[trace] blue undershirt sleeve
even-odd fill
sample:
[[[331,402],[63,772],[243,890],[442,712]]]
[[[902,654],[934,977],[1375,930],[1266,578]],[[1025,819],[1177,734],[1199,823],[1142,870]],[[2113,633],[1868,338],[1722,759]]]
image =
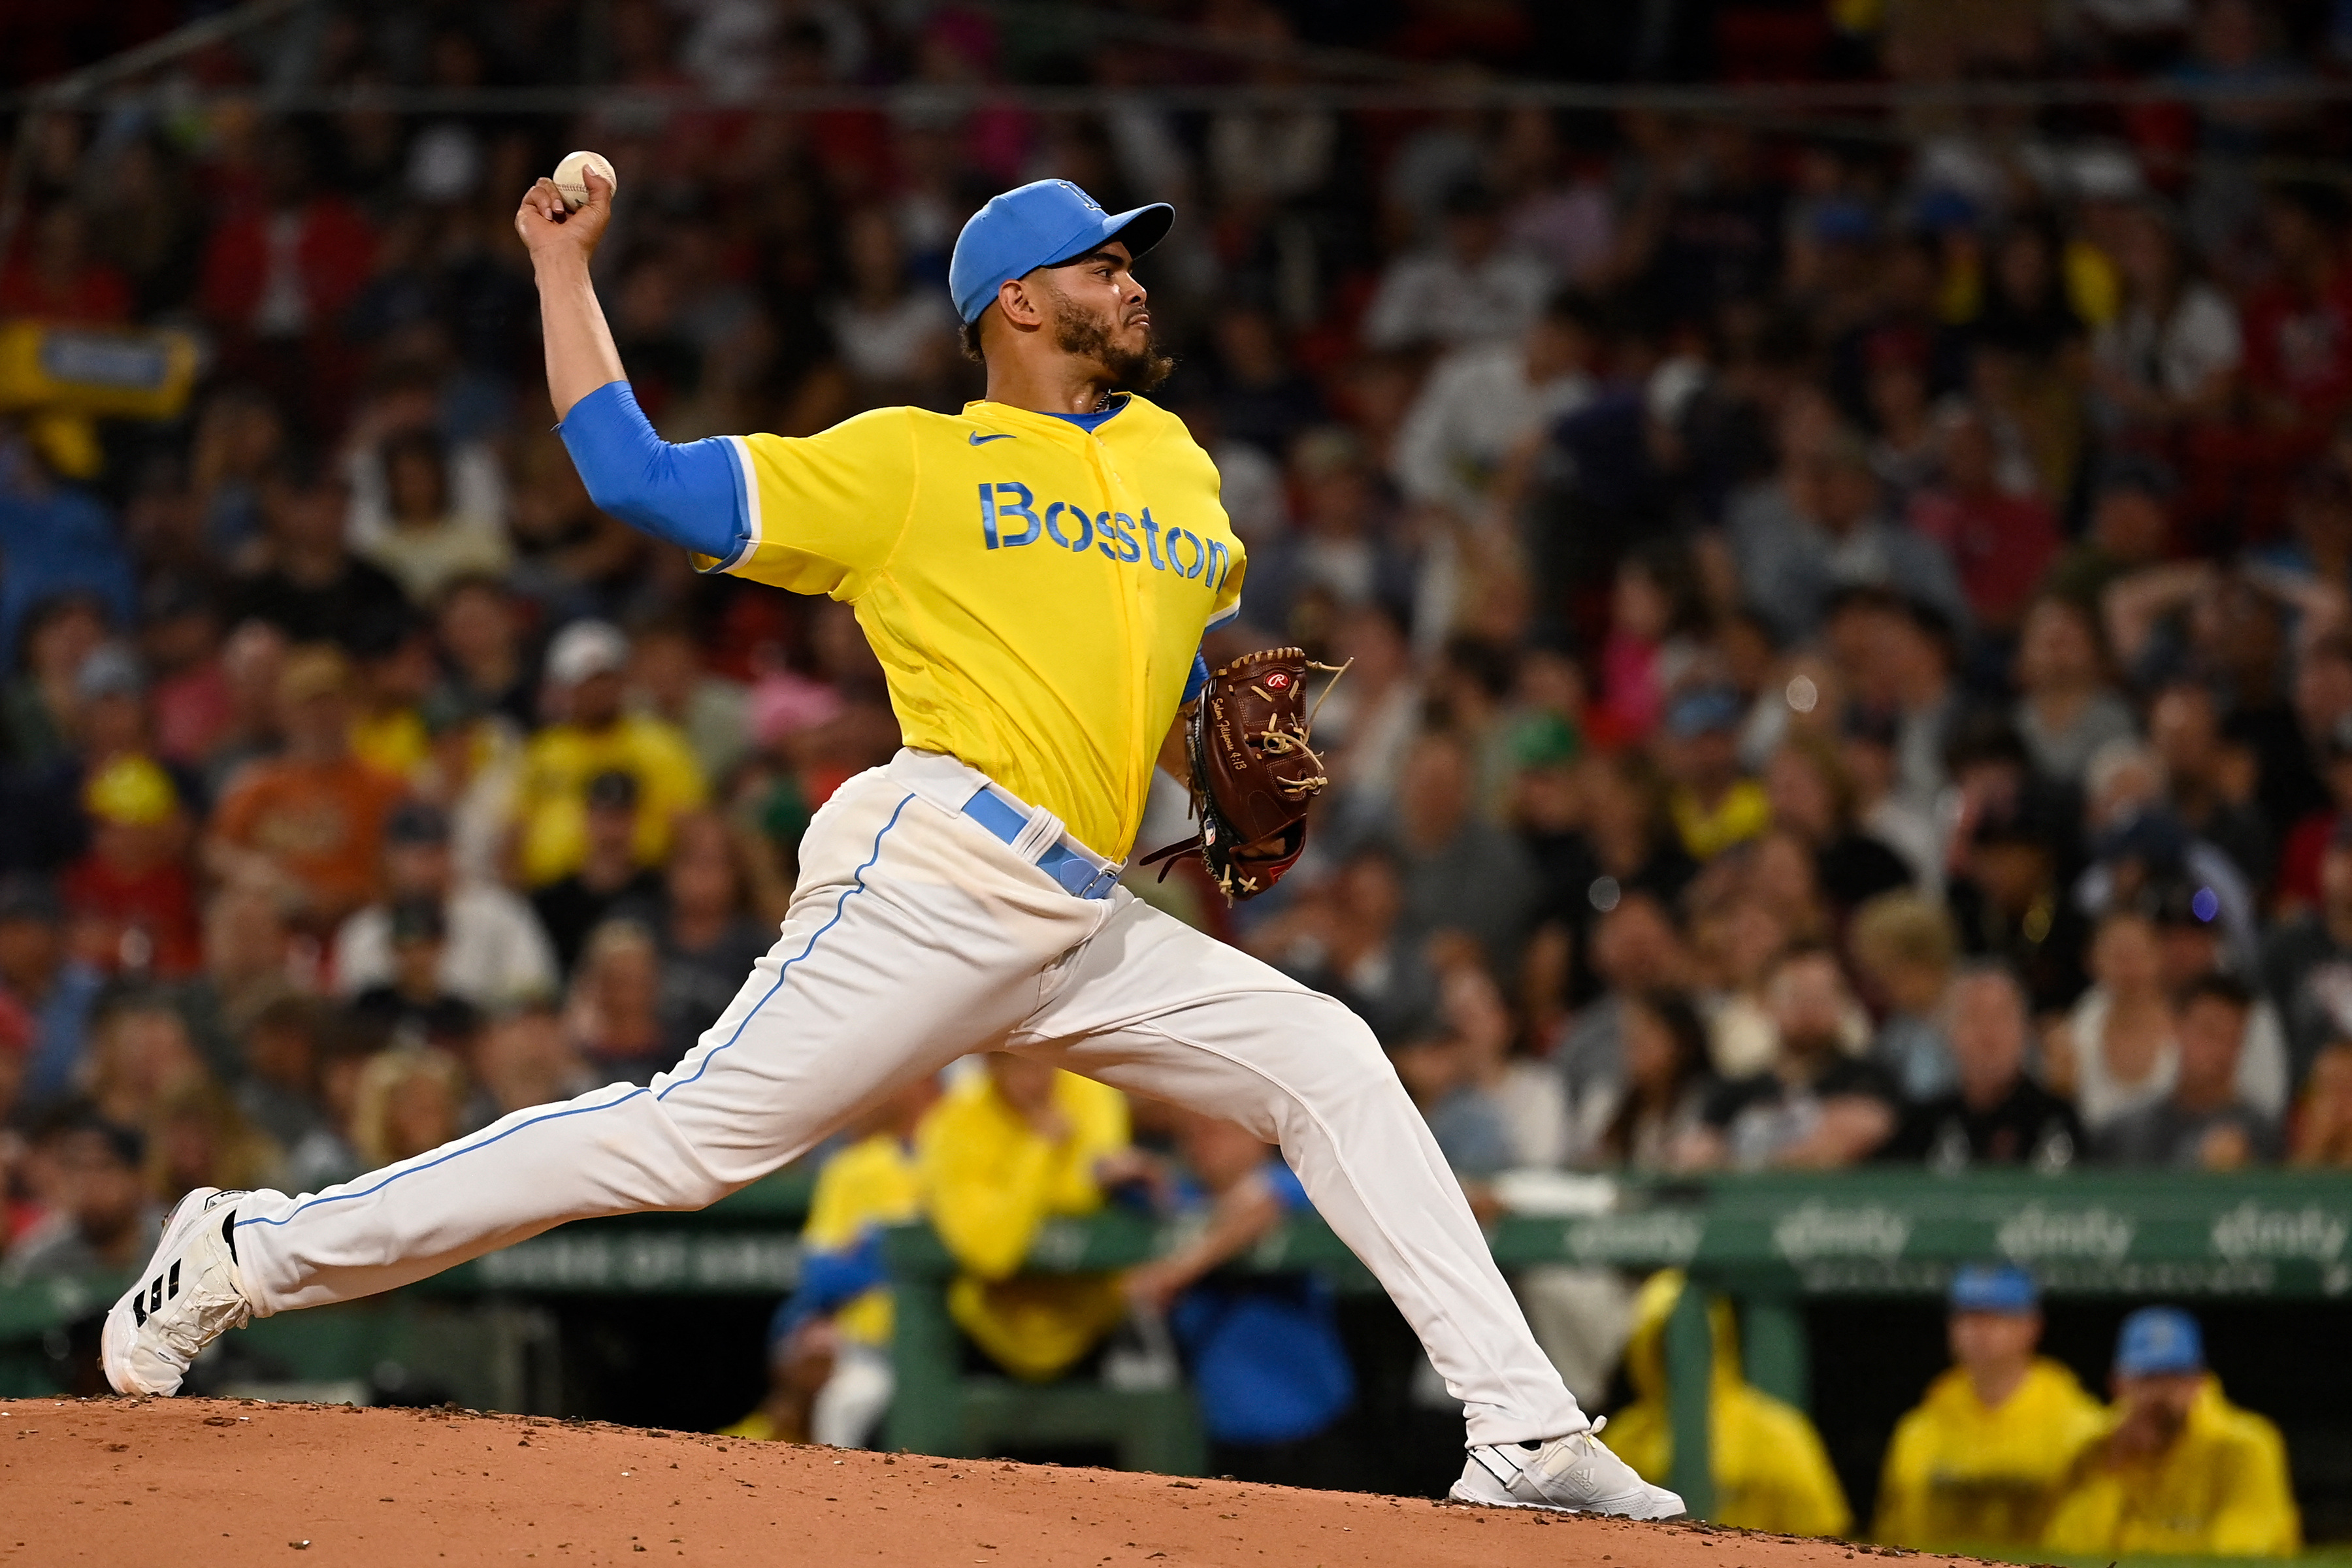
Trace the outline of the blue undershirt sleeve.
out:
[[[726,561],[737,554],[747,531],[743,478],[736,445],[723,437],[678,445],[663,441],[642,411],[627,381],[614,381],[575,402],[558,429],[593,501],[603,510],[695,553]]]
[[[1211,673],[1203,653],[1197,650],[1182,692],[1182,702],[1189,703],[1195,700],[1205,687]]]
[[[781,1304],[772,1318],[769,1337],[771,1346],[785,1338],[810,1318],[831,1315],[873,1289],[890,1283],[884,1259],[879,1229],[868,1228],[851,1247],[835,1253],[812,1249],[803,1256],[799,1288]]]

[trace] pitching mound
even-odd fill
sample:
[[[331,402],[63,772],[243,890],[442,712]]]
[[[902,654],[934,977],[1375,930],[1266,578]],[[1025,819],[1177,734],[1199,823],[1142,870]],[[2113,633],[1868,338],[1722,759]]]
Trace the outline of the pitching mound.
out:
[[[1612,1568],[1782,1568],[1846,1562],[1858,1549],[1841,1543],[1780,1540],[1708,1529],[1457,1508],[1410,1500],[1113,1472],[857,1453],[537,1418],[247,1401],[0,1400],[0,1564],[99,1563],[116,1568],[204,1562],[373,1564],[654,1562],[910,1565],[1268,1564],[1277,1568],[1611,1563]]]

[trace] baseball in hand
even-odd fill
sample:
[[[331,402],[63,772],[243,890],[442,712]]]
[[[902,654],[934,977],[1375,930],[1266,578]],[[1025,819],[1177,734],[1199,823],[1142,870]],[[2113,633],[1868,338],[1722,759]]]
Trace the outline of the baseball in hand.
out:
[[[588,202],[591,194],[585,179],[585,171],[593,170],[607,184],[609,190],[617,191],[617,177],[610,162],[601,154],[591,151],[573,151],[562,159],[552,175],[552,180],[569,210],[577,210]]]

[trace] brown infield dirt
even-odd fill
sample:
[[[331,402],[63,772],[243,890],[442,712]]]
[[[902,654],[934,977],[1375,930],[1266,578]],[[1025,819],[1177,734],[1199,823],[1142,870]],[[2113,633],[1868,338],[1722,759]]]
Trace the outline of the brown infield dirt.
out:
[[[1512,1564],[1611,1564],[1612,1568],[1778,1568],[1843,1563],[1876,1549],[1678,1524],[1646,1524],[1105,1470],[864,1453],[533,1417],[224,1400],[0,1400],[0,1565],[91,1563],[117,1568],[226,1564],[635,1563],[635,1559],[856,1565],[1277,1565],[1281,1568],[1499,1568]],[[1916,1568],[1969,1560],[1918,1554]]]

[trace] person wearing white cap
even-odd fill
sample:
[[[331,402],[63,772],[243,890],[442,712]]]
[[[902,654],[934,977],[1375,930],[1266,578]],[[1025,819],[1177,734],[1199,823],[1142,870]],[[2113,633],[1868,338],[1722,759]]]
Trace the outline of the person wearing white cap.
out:
[[[585,618],[568,623],[550,642],[546,658],[546,673],[551,683],[577,699],[577,689],[583,683],[604,675],[617,675],[625,670],[630,654],[629,639],[619,628],[604,620]]]
[[[551,642],[546,660],[548,700],[562,716],[531,737],[522,760],[521,781],[516,793],[520,831],[517,853],[523,880],[533,889],[552,883],[576,869],[587,855],[587,788],[592,780],[611,771],[630,774],[639,784],[635,848],[640,863],[651,867],[664,858],[677,816],[704,804],[707,784],[687,740],[674,726],[654,716],[627,710],[623,701],[630,648],[626,635],[608,622],[585,618],[565,626]]]

